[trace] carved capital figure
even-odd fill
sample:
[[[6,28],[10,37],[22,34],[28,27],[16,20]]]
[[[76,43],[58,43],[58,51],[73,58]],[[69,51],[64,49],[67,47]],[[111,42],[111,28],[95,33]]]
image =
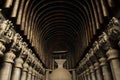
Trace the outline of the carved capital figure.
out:
[[[8,51],[5,55],[5,62],[7,62],[14,63],[13,59],[14,60],[16,56],[11,50],[9,53]]]
[[[111,46],[109,41],[108,38],[107,34],[104,32],[103,33],[103,34],[99,36],[99,40],[98,41],[100,48],[104,49],[105,50],[111,49],[110,48]]]
[[[15,59],[15,67],[17,67],[22,68],[23,60],[21,57],[19,57]]]
[[[103,66],[107,64],[107,59],[104,57],[103,57],[98,60],[101,62],[100,65]]]
[[[13,40],[13,45],[12,43],[11,49],[16,52],[16,51],[20,51],[21,47],[19,44],[20,41],[22,41],[22,38],[19,33],[16,33]]]
[[[28,63],[25,62],[23,65],[23,69],[24,71],[28,71],[28,67],[29,67]]]
[[[108,25],[107,33],[110,39],[115,40],[116,40],[120,39],[120,23],[118,19],[114,17],[110,20],[110,21]]]
[[[11,38],[12,38],[14,33],[12,33],[14,32],[10,30],[13,30],[13,26],[11,22],[12,21],[6,20],[5,19],[2,23],[1,25],[0,23],[0,41],[4,43],[4,44],[7,43],[11,42]]]
[[[22,39],[19,43],[21,49],[20,53],[20,57],[25,58],[27,58],[29,49],[27,47],[27,43],[22,41]]]

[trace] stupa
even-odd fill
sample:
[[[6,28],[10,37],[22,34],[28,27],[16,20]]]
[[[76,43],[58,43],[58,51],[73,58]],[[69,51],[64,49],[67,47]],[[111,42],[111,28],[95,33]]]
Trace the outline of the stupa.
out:
[[[50,76],[50,80],[72,80],[72,79],[71,75],[67,69],[63,68],[63,64],[65,63],[66,59],[57,59],[54,61],[58,64],[58,68],[53,71]]]

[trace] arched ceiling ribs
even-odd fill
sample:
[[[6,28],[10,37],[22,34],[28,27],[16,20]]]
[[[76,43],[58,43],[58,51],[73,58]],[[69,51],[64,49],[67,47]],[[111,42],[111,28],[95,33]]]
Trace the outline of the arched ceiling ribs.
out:
[[[38,23],[39,23],[39,22],[38,21]]]
[[[21,30],[24,30],[26,20],[25,22],[25,20],[27,13],[28,8],[30,0],[27,0],[27,1],[25,5],[24,12],[23,10],[23,15],[21,23]]]
[[[39,0],[30,0],[30,1],[27,11],[26,17],[24,20],[25,21],[24,25],[26,33],[27,33],[28,37],[34,45],[34,47],[38,47],[40,48],[40,50],[37,48],[38,52],[42,52],[38,54],[43,55],[44,54],[54,49],[55,46],[57,46],[57,44],[61,44],[61,46],[63,45],[70,49],[74,55],[79,57],[82,55],[80,52],[88,46],[88,43],[91,42],[92,39],[96,29],[95,17],[93,13],[94,13],[93,8],[91,5],[90,1],[86,0],[81,1],[77,0],[71,0],[73,1],[66,0],[62,1],[62,0],[53,1],[43,0],[37,1]],[[42,50],[43,48],[43,52]],[[94,6],[94,3],[93,4]],[[79,49],[80,48],[82,49]],[[47,50],[48,49],[50,50]],[[45,50],[45,53],[44,52]],[[78,55],[79,53],[79,56]]]
[[[64,30],[59,28],[57,29],[63,30],[61,31],[65,33],[64,34],[68,34],[66,33],[70,34],[67,36],[69,36],[71,40],[74,39],[75,35],[76,37],[76,34],[72,32],[68,32],[70,31],[64,29]],[[51,37],[49,35],[51,34],[55,35],[54,34],[56,31],[56,33],[60,31],[56,29],[57,30],[54,29],[50,31],[49,34],[45,33],[47,34],[41,39],[46,40],[45,36],[46,37]],[[54,33],[52,33],[52,32],[53,32]],[[74,34],[71,34],[72,33]],[[52,36],[53,35],[51,35],[51,36]],[[66,36],[67,35],[65,35],[65,36]]]

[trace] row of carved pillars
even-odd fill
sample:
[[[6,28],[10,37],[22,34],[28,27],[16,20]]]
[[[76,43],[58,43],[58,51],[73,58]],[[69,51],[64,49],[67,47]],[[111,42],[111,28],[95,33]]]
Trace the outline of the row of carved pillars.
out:
[[[13,25],[11,21],[7,20],[3,20],[2,22],[1,20],[0,27],[0,80],[43,80],[44,78],[44,69],[41,62],[40,61],[35,55],[32,51],[27,45],[27,43],[23,41],[22,36],[20,36],[20,34],[15,31]]]
[[[33,68],[32,69],[32,65],[30,65],[26,62],[28,61],[22,61],[24,60],[20,57],[14,58],[17,56],[12,52],[7,52],[3,58],[4,58],[4,61],[1,63],[0,64],[1,68],[0,66],[0,80],[42,80],[42,76]]]
[[[108,25],[107,32],[104,32],[100,37],[99,35],[99,40],[94,43],[92,47],[81,61],[80,60],[79,67],[77,69],[78,74],[77,77],[78,80],[120,80],[120,53],[119,49],[120,43],[119,45],[120,41],[120,23],[118,19],[114,18],[112,18],[112,19]],[[115,48],[116,46],[118,48]],[[116,44],[117,42],[117,45],[114,44]],[[113,44],[111,44],[112,42]],[[113,47],[114,45],[115,47]],[[114,41],[116,42],[113,42]]]
[[[90,66],[80,74],[78,76],[78,80],[119,80],[120,76],[120,63],[118,59],[118,57],[117,59],[118,55],[116,58],[113,59],[112,57],[109,64],[107,60],[105,57],[101,57],[99,60],[101,61],[99,63],[97,62],[93,65]]]

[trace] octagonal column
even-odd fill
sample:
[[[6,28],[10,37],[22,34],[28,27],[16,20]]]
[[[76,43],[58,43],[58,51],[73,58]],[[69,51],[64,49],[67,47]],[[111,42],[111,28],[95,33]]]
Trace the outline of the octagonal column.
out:
[[[28,69],[28,71],[27,80],[32,80],[32,69],[31,65]]]
[[[32,69],[32,80],[35,80],[35,71],[36,70]]]
[[[21,70],[23,62],[22,58],[19,57],[15,59],[15,65],[13,69],[12,78],[11,80],[20,80],[21,74]]]
[[[12,66],[12,64],[15,62],[13,61],[16,56],[15,55],[11,50],[9,53],[8,51],[5,55],[5,58],[3,59],[5,59],[1,69],[0,70],[0,80],[10,80],[11,76]]]
[[[87,80],[91,80],[90,71],[90,69],[85,70],[87,71]]]
[[[91,78],[92,80],[96,80],[95,71],[94,66],[92,65],[90,66]]]
[[[21,78],[21,80],[27,80],[28,67],[28,64],[25,62],[23,65],[22,73]]]
[[[102,69],[103,75],[104,80],[112,80],[112,76],[110,70],[108,68],[107,61],[105,57],[103,57],[98,60],[102,63],[100,64]]]
[[[120,63],[119,56],[120,52],[118,50],[114,49],[109,49],[106,54],[107,54],[108,58],[109,62],[110,60],[110,64],[112,72],[112,73],[114,80],[120,80]]]
[[[103,80],[103,77],[101,72],[99,63],[97,62],[93,65],[95,66],[96,76],[97,80]]]

